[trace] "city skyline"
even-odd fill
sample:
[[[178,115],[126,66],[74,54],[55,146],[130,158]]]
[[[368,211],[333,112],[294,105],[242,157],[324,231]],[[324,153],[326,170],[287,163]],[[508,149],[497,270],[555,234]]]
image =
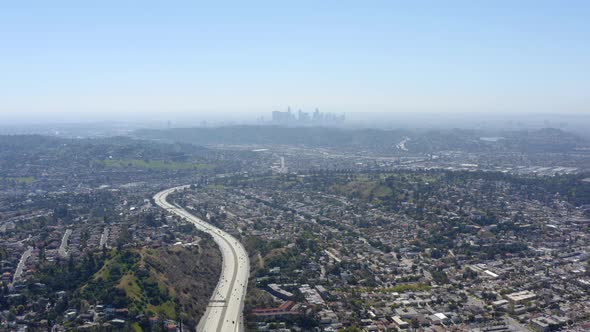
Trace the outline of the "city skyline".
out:
[[[156,3],[126,4],[111,1],[90,5],[70,1],[46,2],[4,4],[0,14],[0,69],[4,75],[0,87],[0,117],[5,121],[39,120],[161,118],[164,113],[183,115],[191,113],[265,113],[289,104],[306,109],[318,108],[333,113],[370,112],[577,113],[587,113],[590,102],[587,92],[590,51],[587,41],[590,29],[587,19],[590,9],[588,2],[572,1],[566,5],[545,1],[474,3],[465,1],[404,3],[377,2],[362,6],[353,2],[300,2],[290,5],[265,2],[206,5],[183,1],[165,5]]]

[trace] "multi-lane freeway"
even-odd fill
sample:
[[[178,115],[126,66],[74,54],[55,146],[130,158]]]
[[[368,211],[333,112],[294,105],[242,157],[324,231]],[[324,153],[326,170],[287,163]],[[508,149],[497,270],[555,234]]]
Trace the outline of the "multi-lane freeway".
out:
[[[23,254],[18,264],[15,272],[13,278],[13,283],[15,283],[20,280],[21,277],[25,266],[26,266],[26,262],[29,257],[30,257],[32,253],[33,247],[29,246],[25,252]]]
[[[69,238],[71,236],[72,232],[72,230],[71,229],[67,229],[64,234],[59,248],[58,251],[59,256],[66,258],[68,257],[68,252],[67,250]]]
[[[242,314],[249,273],[249,259],[246,250],[237,239],[220,229],[200,219],[178,206],[169,203],[166,199],[169,194],[177,190],[184,190],[189,186],[181,186],[162,191],[154,196],[155,203],[161,207],[181,217],[194,224],[196,228],[211,235],[219,247],[222,254],[223,265],[220,278],[208,305],[206,312],[200,320],[197,328],[197,332],[239,332],[244,331]]]

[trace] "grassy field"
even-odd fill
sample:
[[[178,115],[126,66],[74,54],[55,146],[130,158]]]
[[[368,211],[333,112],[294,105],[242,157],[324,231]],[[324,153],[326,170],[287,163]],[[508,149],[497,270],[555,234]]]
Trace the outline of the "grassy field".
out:
[[[6,178],[0,177],[0,181],[13,181],[19,183],[25,184],[29,184],[35,181],[36,180],[32,177],[8,177]]]
[[[156,306],[149,304],[147,306],[147,310],[152,312],[156,314],[157,316],[162,317],[166,317],[172,319],[176,319],[176,311],[174,302],[171,300],[169,300]]]
[[[212,169],[214,166],[210,164],[204,163],[173,162],[156,160],[154,161],[148,161],[140,159],[111,160],[110,160],[101,160],[100,163],[106,167],[117,168],[136,168],[154,170],[199,170]]]
[[[174,291],[165,285],[164,281],[166,278],[161,272],[154,268],[143,269],[146,264],[144,260],[145,254],[145,249],[139,250],[133,249],[115,253],[94,276],[93,280],[92,289],[83,288],[83,294],[90,295],[96,295],[97,298],[103,298],[110,288],[116,288],[124,291],[124,295],[130,302],[129,309],[133,308],[140,312],[150,312],[164,319],[176,319],[177,314],[173,299]]]
[[[431,287],[429,285],[418,283],[414,284],[402,284],[391,287],[379,289],[377,290],[384,293],[391,293],[395,292],[400,293],[411,291],[413,292],[420,291],[425,291],[430,290]]]
[[[142,292],[141,288],[138,284],[138,281],[134,274],[125,274],[121,279],[117,287],[123,289],[128,297],[134,301],[141,301]]]
[[[142,328],[140,327],[139,323],[133,323],[131,326],[132,331],[135,332],[143,332]]]
[[[342,195],[350,195],[358,197],[364,199],[369,199],[374,202],[376,202],[385,197],[391,195],[391,190],[386,186],[380,183],[379,181],[359,178],[359,179],[341,184],[334,185],[331,189],[336,193]]]
[[[132,248],[120,250],[114,249],[106,253],[104,263],[77,291],[81,299],[93,304],[111,304],[117,308],[127,307],[130,312],[143,314],[148,317],[157,316],[161,319],[178,319],[182,314],[185,325],[194,327],[207,308],[208,301],[215,287],[221,271],[221,254],[212,239],[201,239],[199,246],[184,247],[178,246],[155,248]],[[142,331],[141,325],[131,320],[125,330]]]

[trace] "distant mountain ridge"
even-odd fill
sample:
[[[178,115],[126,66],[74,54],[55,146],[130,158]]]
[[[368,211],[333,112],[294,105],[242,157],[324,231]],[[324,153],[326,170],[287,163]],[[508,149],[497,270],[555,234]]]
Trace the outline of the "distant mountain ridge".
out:
[[[421,131],[369,129],[352,129],[313,127],[245,126],[234,126],[232,127],[202,128],[177,128],[165,130],[144,129],[135,131],[134,134],[137,138],[206,145],[224,144],[231,145],[243,144],[262,145],[300,145],[300,146],[363,150],[396,153],[432,153],[440,151],[457,150],[472,152],[491,152],[496,151],[537,153],[538,152],[570,152],[576,149],[589,146],[588,140],[560,129],[548,128],[530,131],[511,131],[490,133],[483,131],[458,129]],[[405,139],[404,150],[396,145]],[[498,139],[490,140],[481,139],[490,136],[498,137]]]

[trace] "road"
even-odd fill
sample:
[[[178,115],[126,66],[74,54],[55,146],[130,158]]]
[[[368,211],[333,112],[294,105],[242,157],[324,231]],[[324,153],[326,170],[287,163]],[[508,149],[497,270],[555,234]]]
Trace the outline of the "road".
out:
[[[67,252],[68,242],[69,238],[72,232],[72,230],[71,229],[67,229],[64,234],[59,248],[58,251],[59,256],[66,258],[68,257],[68,250]]]
[[[101,233],[100,244],[100,248],[103,248],[103,246],[106,246],[108,238],[109,232],[109,228],[110,227],[106,226],[105,227],[102,234]]]
[[[249,274],[249,259],[246,250],[238,240],[229,234],[189,213],[184,209],[166,202],[167,196],[175,191],[188,188],[188,186],[181,186],[162,191],[154,196],[154,200],[157,205],[180,217],[194,224],[196,228],[211,235],[219,247],[222,254],[222,269],[219,281],[210,300],[208,307],[197,327],[197,332],[240,332],[244,331],[243,320],[243,308]]]
[[[327,255],[331,258],[338,263],[340,263],[343,261],[338,257],[332,252],[328,250],[324,250]]]
[[[21,278],[25,265],[26,267],[26,262],[31,255],[33,249],[30,245],[22,255],[21,258],[18,264],[15,272],[13,278],[13,283],[14,283],[18,282]]]

